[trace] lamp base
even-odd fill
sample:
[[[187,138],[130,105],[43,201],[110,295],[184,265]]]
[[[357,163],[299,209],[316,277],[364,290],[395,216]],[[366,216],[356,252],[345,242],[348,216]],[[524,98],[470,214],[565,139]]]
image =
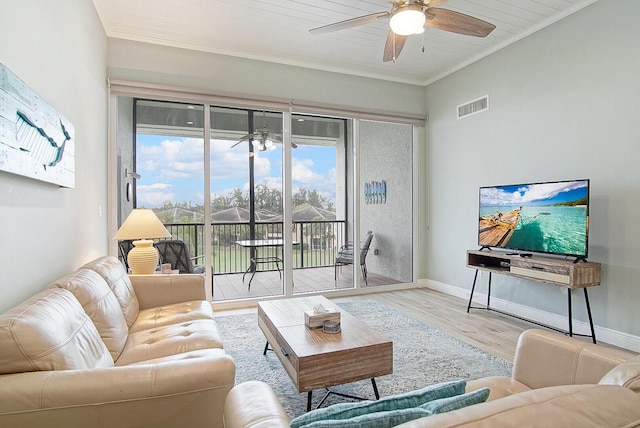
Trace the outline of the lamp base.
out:
[[[131,249],[128,254],[128,264],[133,274],[153,274],[159,261],[159,255],[157,250],[153,245],[153,240],[137,240],[133,242],[134,248]]]

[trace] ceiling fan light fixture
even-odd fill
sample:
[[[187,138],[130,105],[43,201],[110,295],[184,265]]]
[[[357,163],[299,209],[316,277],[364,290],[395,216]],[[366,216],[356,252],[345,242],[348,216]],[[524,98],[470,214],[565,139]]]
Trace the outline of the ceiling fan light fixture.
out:
[[[261,140],[253,140],[252,143],[253,147],[259,151],[263,151],[267,150],[267,148],[265,142]]]
[[[390,28],[396,35],[407,36],[424,32],[424,26],[426,18],[421,6],[416,4],[408,4],[406,5],[400,6],[394,10],[390,22]]]

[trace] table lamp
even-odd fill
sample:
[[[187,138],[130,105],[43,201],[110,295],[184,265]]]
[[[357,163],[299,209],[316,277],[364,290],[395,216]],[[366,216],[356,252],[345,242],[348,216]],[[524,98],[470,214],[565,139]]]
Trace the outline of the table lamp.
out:
[[[139,208],[132,210],[113,238],[117,240],[133,240],[134,247],[129,252],[127,258],[128,264],[133,274],[153,274],[159,261],[159,255],[157,250],[153,245],[153,239],[171,237],[171,235],[156,215],[151,209]]]

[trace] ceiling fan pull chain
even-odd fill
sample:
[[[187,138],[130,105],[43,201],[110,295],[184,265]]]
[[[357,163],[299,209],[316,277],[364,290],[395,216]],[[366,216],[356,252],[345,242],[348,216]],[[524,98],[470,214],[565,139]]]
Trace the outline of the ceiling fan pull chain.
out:
[[[396,35],[397,34],[393,33],[393,57],[392,59],[393,63],[396,63]]]

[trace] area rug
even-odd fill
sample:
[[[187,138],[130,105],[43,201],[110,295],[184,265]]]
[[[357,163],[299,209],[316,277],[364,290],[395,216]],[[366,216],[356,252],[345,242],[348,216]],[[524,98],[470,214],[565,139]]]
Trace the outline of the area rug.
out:
[[[491,375],[511,375],[512,364],[461,341],[437,329],[374,300],[341,303],[338,305],[393,341],[394,367],[393,374],[377,378],[376,382],[381,397],[400,393],[444,381],[460,379],[470,380]],[[232,356],[236,364],[236,383],[252,380],[264,381],[274,389],[291,419],[306,412],[307,393],[298,393],[274,352],[262,356],[266,340],[257,323],[257,314],[253,312],[241,315],[222,315],[215,317],[226,352]],[[345,394],[375,399],[370,379],[359,382],[333,387],[332,390]],[[331,394],[322,407],[350,399]],[[316,407],[325,395],[323,391],[313,392],[312,406]]]

